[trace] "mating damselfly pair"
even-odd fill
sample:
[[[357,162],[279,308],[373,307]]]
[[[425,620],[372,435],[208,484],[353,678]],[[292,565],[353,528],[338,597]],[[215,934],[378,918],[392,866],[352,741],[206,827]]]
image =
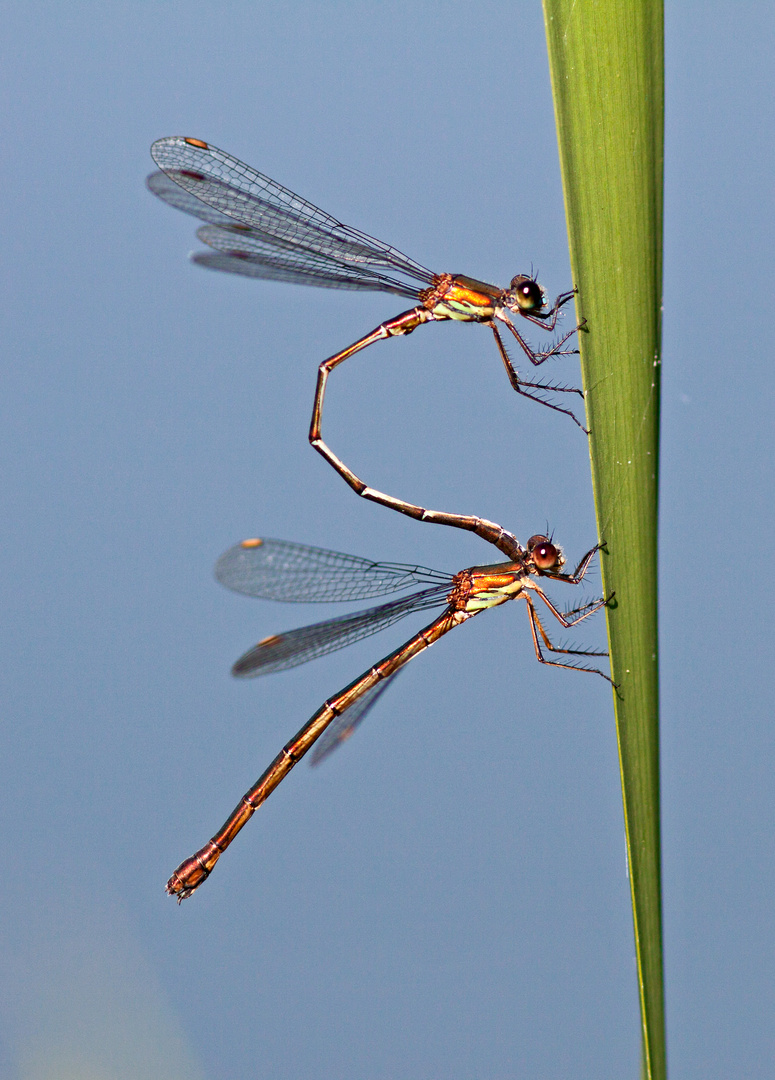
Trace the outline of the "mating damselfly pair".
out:
[[[383,605],[264,639],[233,666],[235,676],[264,674],[300,664],[376,632],[411,613],[444,604],[444,610],[435,620],[324,704],[284,748],[207,845],[179,866],[166,888],[180,900],[193,893],[252,814],[303,755],[321,738],[315,757],[318,761],[349,736],[405,664],[435,641],[482,610],[515,599],[525,599],[536,657],[543,663],[606,675],[601,670],[544,655],[603,656],[600,652],[553,646],[536,611],[534,598],[540,599],[564,627],[572,627],[607,603],[604,597],[562,613],[545,593],[537,579],[552,579],[575,585],[583,580],[598,544],[584,556],[573,573],[563,572],[564,556],[549,536],[535,535],[522,547],[515,536],[496,524],[476,517],[429,510],[368,487],[324,442],[321,431],[326,384],[330,373],[342,362],[377,341],[410,333],[423,323],[448,320],[480,323],[490,328],[513,390],[567,416],[586,431],[573,412],[546,397],[551,393],[582,393],[577,389],[522,380],[509,357],[499,329],[505,326],[533,366],[574,351],[563,347],[581,326],[575,326],[542,351],[533,350],[508,313],[551,333],[574,290],[561,294],[550,308],[535,278],[519,273],[505,290],[460,274],[435,274],[394,248],[344,224],[247,165],[199,139],[172,137],[155,142],[150,153],[161,170],[148,177],[149,190],[171,205],[205,222],[196,235],[213,250],[194,255],[194,262],[218,270],[290,283],[391,293],[418,301],[416,306],[392,318],[320,364],[308,440],[360,496],[423,521],[466,529],[495,545],[508,561],[449,574],[409,565],[376,562],[283,541],[254,539],[242,543],[218,560],[216,575],[226,586],[252,596],[283,600],[354,600],[388,594],[421,584],[426,587]]]

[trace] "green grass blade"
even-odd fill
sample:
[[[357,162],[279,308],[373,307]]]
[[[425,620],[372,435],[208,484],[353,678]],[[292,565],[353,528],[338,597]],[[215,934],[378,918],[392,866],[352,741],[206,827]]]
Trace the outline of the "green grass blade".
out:
[[[580,334],[582,369],[587,398],[592,474],[599,534],[608,547],[601,561],[605,591],[617,593],[607,619],[613,677],[620,686],[615,701],[642,1022],[644,1075],[659,1080],[666,1077],[660,879],[657,621],[657,510],[663,194],[663,8],[659,0],[600,0],[583,4],[571,0],[543,0],[574,278],[579,289],[578,314],[588,320],[589,334]]]

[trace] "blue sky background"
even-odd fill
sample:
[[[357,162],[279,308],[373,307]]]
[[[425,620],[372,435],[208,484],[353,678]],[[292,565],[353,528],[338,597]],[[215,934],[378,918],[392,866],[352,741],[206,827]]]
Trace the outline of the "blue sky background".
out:
[[[248,684],[230,679],[229,664],[261,636],[340,612],[251,601],[220,589],[210,573],[217,555],[244,536],[265,535],[453,571],[495,557],[476,537],[415,523],[357,499],[305,442],[317,363],[401,309],[402,300],[245,281],[189,265],[194,223],[146,193],[150,142],[171,133],[203,137],[427,265],[504,284],[533,265],[551,296],[571,285],[540,5],[311,4],[25,5],[3,15],[4,153],[0,156],[4,355],[0,426],[4,509],[0,803],[4,840],[0,934],[0,1073],[18,1080],[77,1078],[469,1078],[637,1076],[639,1046],[634,960],[611,695],[603,680],[538,666],[521,605],[507,605],[452,634],[408,669],[351,742],[317,771],[301,766],[267,803],[200,891],[179,909],[162,891],[171,870],[210,836],[244,791],[320,703],[419,628],[420,618],[307,667]],[[680,4],[668,9],[661,557],[663,832],[667,995],[671,1073],[686,1078],[770,1077],[773,1057],[773,633],[769,543],[773,533],[773,361],[765,323],[773,299],[773,16],[770,4]],[[566,420],[514,396],[487,331],[443,324],[368,350],[331,378],[325,436],[367,482],[430,507],[491,517],[524,538],[549,526],[573,559],[595,541],[584,437]],[[552,374],[578,380],[573,358],[558,363]],[[578,639],[602,641],[602,620]]]

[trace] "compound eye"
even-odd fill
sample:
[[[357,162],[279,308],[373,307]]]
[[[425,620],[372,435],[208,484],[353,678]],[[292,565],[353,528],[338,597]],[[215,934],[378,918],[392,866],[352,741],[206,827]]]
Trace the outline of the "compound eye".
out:
[[[559,551],[556,546],[549,541],[548,538],[541,536],[533,536],[528,542],[528,551],[531,555],[535,566],[541,570],[548,570],[556,566],[559,560]]]
[[[531,312],[540,310],[543,306],[544,301],[543,292],[536,281],[525,276],[519,276],[514,278],[511,284],[511,288],[515,296],[517,304],[521,312]]]

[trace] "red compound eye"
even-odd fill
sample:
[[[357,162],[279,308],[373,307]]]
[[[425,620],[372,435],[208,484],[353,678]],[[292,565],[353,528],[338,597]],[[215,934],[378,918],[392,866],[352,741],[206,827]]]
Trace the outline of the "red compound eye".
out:
[[[544,543],[534,550],[533,556],[535,564],[539,569],[547,570],[557,564],[559,554],[557,549],[552,543]]]
[[[556,546],[549,541],[547,537],[538,535],[532,537],[528,540],[527,547],[528,552],[532,557],[534,563],[537,568],[542,570],[546,570],[550,569],[556,565],[559,559],[559,551]]]

